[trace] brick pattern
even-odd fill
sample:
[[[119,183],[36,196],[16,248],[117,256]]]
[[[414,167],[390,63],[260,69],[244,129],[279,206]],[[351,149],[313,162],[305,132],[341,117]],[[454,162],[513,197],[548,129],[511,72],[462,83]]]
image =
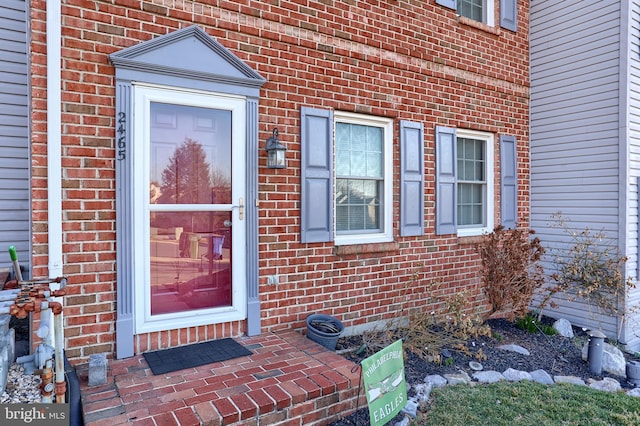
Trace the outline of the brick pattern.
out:
[[[92,387],[87,386],[88,364],[79,365],[76,369],[80,380],[84,419],[87,426],[128,424],[141,425],[243,425],[274,424],[287,420],[291,425],[326,424],[367,404],[364,392],[359,389],[360,371],[355,364],[292,331],[276,334],[266,333],[259,337],[244,337],[236,340],[252,351],[253,355],[154,377],[142,356],[109,362],[107,385]]]
[[[264,150],[259,152],[259,260],[263,332],[302,328],[308,312],[321,312],[337,316],[348,326],[392,318],[404,307],[438,311],[443,305],[432,302],[425,285],[433,281],[447,284],[447,293],[469,292],[471,302],[483,306],[478,277],[479,260],[471,242],[434,235],[435,196],[434,127],[438,125],[515,135],[518,142],[519,226],[528,227],[529,209],[528,102],[529,98],[528,31],[529,0],[518,1],[518,32],[484,28],[457,18],[454,12],[436,4],[434,0],[282,1],[222,0],[211,2],[200,0],[115,0],[107,2],[65,1],[62,5],[63,264],[69,283],[65,311],[65,346],[71,362],[81,362],[94,353],[115,352],[115,174],[114,67],[108,62],[108,54],[196,23],[267,79],[259,99],[259,139],[264,142],[276,125],[288,150],[288,169],[267,170]],[[300,106],[314,106],[395,118],[395,139],[400,119],[422,122],[425,128],[425,237],[399,238],[399,149],[394,147],[394,244],[382,251],[373,247],[336,249],[332,244],[300,244]],[[33,276],[47,276],[47,163],[45,2],[31,0],[32,144]],[[244,322],[202,330],[192,329],[136,336],[137,352],[244,333]],[[279,276],[278,284],[268,284],[271,274]],[[496,168],[499,163],[499,151],[496,145]],[[498,175],[495,194],[500,194]]]

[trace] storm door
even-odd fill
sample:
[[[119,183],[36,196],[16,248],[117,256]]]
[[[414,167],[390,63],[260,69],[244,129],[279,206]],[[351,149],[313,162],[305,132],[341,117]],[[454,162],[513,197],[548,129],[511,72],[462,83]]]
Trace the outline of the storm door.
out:
[[[245,319],[246,315],[246,287],[244,270],[245,236],[244,216],[245,190],[245,120],[246,102],[243,98],[192,91],[181,91],[158,87],[135,85],[134,90],[134,209],[135,251],[134,256],[136,332],[156,331]]]

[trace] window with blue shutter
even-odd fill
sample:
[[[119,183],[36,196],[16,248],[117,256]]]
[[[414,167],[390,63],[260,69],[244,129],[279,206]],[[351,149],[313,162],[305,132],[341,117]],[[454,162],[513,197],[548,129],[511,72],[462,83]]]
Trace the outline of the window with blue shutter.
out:
[[[456,234],[458,236],[468,236],[481,235],[492,231],[494,220],[494,155],[494,138],[492,134],[464,129],[456,129],[437,126],[436,131],[436,235]]]
[[[423,127],[422,123],[400,121],[400,149],[401,163],[400,186],[400,236],[418,236],[424,234],[424,137]]]
[[[333,241],[333,114],[331,110],[302,107],[301,112],[301,239],[302,243],[319,242]]]
[[[301,107],[301,242],[305,243],[333,241],[337,245],[362,244],[393,241],[393,120],[388,118],[306,107]]]
[[[514,136],[506,135],[500,135],[500,142],[501,191],[500,195],[501,207],[501,224],[508,229],[514,229],[517,225],[517,161],[516,140]]]

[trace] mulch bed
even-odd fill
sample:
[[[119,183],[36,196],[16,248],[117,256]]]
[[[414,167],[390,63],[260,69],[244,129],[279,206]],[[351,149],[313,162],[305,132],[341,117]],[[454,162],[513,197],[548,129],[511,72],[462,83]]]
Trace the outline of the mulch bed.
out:
[[[601,380],[606,376],[618,380],[623,387],[633,387],[622,377],[618,377],[605,372],[600,376],[593,375],[589,370],[588,362],[582,360],[581,349],[589,340],[585,330],[573,326],[574,338],[567,338],[557,335],[551,336],[540,333],[533,333],[520,329],[513,323],[503,319],[493,319],[486,322],[491,328],[493,337],[480,336],[466,341],[467,351],[462,351],[447,347],[452,360],[440,363],[429,362],[411,353],[406,353],[404,364],[409,397],[413,394],[409,385],[423,383],[426,376],[437,374],[441,375],[463,371],[470,375],[474,372],[469,366],[469,361],[479,361],[485,371],[492,370],[503,372],[509,368],[529,372],[541,369],[552,375],[576,376],[586,381],[590,379]],[[363,407],[355,413],[343,419],[334,422],[329,426],[364,426],[370,424],[367,407]],[[363,343],[361,335],[339,339],[336,350],[340,351],[361,348]],[[514,344],[524,347],[530,352],[529,356],[498,349],[498,345]],[[342,354],[347,358],[357,363],[372,353],[351,351]],[[544,317],[542,323],[552,324],[554,320]],[[480,349],[487,359],[477,360]],[[388,423],[392,425],[402,419],[402,415]]]

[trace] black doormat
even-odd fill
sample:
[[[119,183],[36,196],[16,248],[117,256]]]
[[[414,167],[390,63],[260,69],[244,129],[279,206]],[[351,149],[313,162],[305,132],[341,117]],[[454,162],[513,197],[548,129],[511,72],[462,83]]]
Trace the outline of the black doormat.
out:
[[[154,375],[162,374],[227,360],[249,355],[253,353],[229,337],[224,339],[216,340],[163,350],[151,352],[143,353],[143,355]]]

